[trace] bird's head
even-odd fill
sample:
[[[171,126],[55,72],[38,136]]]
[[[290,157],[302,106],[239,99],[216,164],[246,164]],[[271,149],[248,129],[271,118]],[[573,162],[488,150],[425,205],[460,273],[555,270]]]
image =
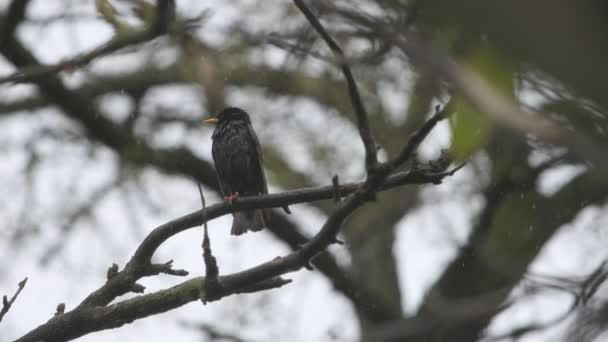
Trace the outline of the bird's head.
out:
[[[202,122],[207,123],[215,123],[219,125],[223,125],[229,123],[236,123],[241,122],[251,124],[249,116],[245,111],[239,108],[235,107],[228,107],[223,110],[215,117],[207,119]]]

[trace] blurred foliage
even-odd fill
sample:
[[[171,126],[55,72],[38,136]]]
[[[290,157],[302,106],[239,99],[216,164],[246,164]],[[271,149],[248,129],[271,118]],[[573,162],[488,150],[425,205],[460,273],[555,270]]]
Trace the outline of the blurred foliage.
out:
[[[95,4],[97,11],[105,21],[113,27],[117,34],[126,33],[132,29],[129,25],[119,18],[119,13],[109,0],[95,0]]]
[[[456,95],[452,100],[448,109],[452,131],[452,139],[451,152],[456,160],[466,160],[488,142],[492,128],[492,123],[489,117],[478,109],[461,95]],[[514,93],[513,78],[516,70],[509,61],[499,55],[492,47],[482,43],[478,46],[472,48],[460,58],[463,63],[484,76],[495,88],[506,96],[512,98]]]

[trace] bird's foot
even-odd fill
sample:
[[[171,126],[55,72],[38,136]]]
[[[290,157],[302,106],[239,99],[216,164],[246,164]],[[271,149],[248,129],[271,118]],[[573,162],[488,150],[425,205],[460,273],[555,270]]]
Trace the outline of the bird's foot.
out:
[[[233,193],[229,194],[231,195],[225,196],[224,197],[224,201],[225,201],[231,205],[233,201],[239,198],[239,193],[237,192]]]

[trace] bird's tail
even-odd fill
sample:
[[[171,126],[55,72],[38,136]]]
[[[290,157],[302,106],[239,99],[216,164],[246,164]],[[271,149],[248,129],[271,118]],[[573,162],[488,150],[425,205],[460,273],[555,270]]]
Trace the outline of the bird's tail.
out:
[[[233,215],[234,218],[231,230],[231,235],[241,235],[245,233],[249,230],[254,231],[259,231],[267,226],[267,222],[265,212],[261,209],[256,210],[236,212]]]

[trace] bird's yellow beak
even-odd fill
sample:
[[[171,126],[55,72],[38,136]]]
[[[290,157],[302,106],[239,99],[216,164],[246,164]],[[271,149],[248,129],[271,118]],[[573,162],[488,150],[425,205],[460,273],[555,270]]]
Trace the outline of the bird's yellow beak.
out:
[[[210,123],[215,124],[219,121],[218,120],[217,118],[208,118],[208,119],[201,121],[204,123]]]

